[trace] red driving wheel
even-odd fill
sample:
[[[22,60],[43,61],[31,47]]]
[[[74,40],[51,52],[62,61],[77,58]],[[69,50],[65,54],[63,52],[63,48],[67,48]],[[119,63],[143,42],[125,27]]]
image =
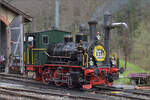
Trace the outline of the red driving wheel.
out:
[[[49,79],[50,81],[52,77],[51,76],[51,70],[47,69],[44,69],[43,73],[42,74],[42,79],[44,84],[48,84],[49,83]]]
[[[57,69],[54,73],[54,77],[52,77],[56,80],[63,80],[63,76],[61,75],[59,75],[59,71]],[[55,85],[58,86],[64,85],[63,84],[63,82],[59,82],[55,81]]]

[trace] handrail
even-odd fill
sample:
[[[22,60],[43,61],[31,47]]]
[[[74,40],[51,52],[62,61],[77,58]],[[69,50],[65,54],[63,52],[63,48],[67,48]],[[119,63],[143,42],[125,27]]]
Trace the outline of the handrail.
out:
[[[34,64],[34,51],[44,51],[48,49],[45,48],[33,48],[31,49],[32,59],[32,64]]]
[[[86,52],[86,58],[87,56],[86,60],[87,66],[88,69],[88,54]]]
[[[29,64],[29,48],[27,48],[27,64]]]
[[[40,51],[47,50],[46,48],[45,48],[34,48],[31,50],[35,50],[39,51],[42,50]]]
[[[33,48],[31,49],[32,59],[32,65],[33,63],[33,58],[34,60],[33,55],[34,57],[33,52]]]
[[[82,65],[84,66],[85,65],[84,62],[84,55],[83,53]]]
[[[83,55],[83,67],[85,64],[84,60],[85,60],[84,56],[86,56],[86,66],[88,69],[88,55],[89,54],[85,53]]]

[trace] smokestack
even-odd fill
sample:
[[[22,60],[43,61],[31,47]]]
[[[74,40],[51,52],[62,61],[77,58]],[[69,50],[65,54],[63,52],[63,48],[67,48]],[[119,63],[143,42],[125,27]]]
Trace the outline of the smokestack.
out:
[[[89,24],[90,32],[90,41],[94,41],[95,40],[96,30],[96,26],[97,22],[95,21],[89,21],[88,24]]]
[[[110,61],[109,57],[110,59],[109,54],[109,45],[110,31],[112,22],[111,19],[111,14],[108,12],[107,11],[104,15],[104,27],[105,31],[104,40],[104,48],[106,52],[106,57],[104,63],[104,65],[109,66],[110,66]]]

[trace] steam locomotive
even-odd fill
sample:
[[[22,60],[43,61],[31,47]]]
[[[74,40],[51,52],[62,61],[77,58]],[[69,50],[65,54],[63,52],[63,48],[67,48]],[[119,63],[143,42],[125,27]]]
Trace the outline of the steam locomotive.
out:
[[[119,63],[117,59],[115,60],[115,64],[113,64],[111,58],[110,60],[109,51],[109,33],[112,28],[112,24],[110,21],[110,15],[106,14],[104,17],[104,27],[105,31],[104,42],[104,47],[100,39],[100,34],[96,34],[96,26],[97,22],[96,21],[92,21],[88,22],[90,30],[89,34],[90,40],[89,42],[88,35],[86,34],[76,34],[76,38],[75,42],[73,42],[73,38],[71,34],[65,34],[64,37],[64,42],[58,43],[50,42],[49,44],[48,40],[50,39],[45,37],[47,36],[43,36],[43,42],[47,43],[47,45],[46,49],[40,48],[37,49],[38,46],[37,41],[41,36],[36,39],[35,40],[36,36],[33,34],[29,34],[25,37],[29,38],[29,37],[33,36],[33,37],[32,41],[28,42],[27,41],[26,50],[27,57],[26,70],[28,72],[33,70],[36,74],[35,80],[40,80],[44,82],[46,84],[53,83],[58,86],[68,86],[69,88],[78,87],[89,89],[96,85],[103,85],[112,86],[114,80],[114,76],[119,74]],[[42,64],[34,63],[41,58],[38,57],[39,55],[46,56],[46,58],[44,64]],[[42,52],[35,56],[34,55],[33,51],[37,51]],[[34,61],[34,58],[37,59],[36,61]],[[31,58],[31,64],[30,62],[29,58],[30,60]],[[30,46],[28,45],[31,44]]]

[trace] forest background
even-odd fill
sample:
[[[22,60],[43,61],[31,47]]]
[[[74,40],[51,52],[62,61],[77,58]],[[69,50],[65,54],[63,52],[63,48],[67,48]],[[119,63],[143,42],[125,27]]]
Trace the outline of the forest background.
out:
[[[111,48],[111,52],[114,52],[118,54],[120,58],[124,59],[125,50],[124,49],[124,34],[127,33],[127,58],[128,62],[134,63],[134,64],[139,66],[144,69],[149,70],[150,70],[150,53],[149,55],[150,49],[150,0],[60,0],[60,5],[59,16],[60,14],[59,21],[60,19],[59,25],[59,29],[72,32],[74,34],[78,32],[79,32],[79,26],[82,25],[86,27],[88,30],[88,21],[93,20],[99,21],[98,22],[97,29],[100,33],[104,33],[103,24],[103,16],[105,11],[110,11],[112,15],[113,19],[113,22],[126,22],[129,27],[127,31],[123,28],[118,28],[111,31],[111,45],[110,43]],[[24,12],[33,17],[33,22],[26,25],[26,33],[32,32],[43,31],[53,29],[51,28],[55,26],[55,0],[7,0],[9,3],[20,9]]]

